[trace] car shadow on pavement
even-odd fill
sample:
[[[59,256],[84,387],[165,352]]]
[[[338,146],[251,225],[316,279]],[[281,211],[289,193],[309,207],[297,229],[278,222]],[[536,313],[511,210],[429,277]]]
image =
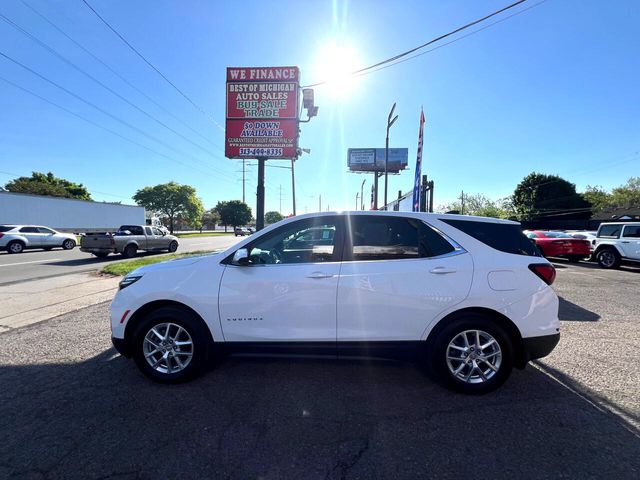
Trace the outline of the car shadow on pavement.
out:
[[[640,442],[633,426],[623,418],[597,407],[537,368],[516,371],[499,391],[483,396],[465,396],[453,393],[427,380],[415,365],[396,362],[228,358],[197,381],[173,386],[151,383],[138,372],[134,364],[109,349],[86,361],[57,364],[4,365],[0,370],[0,477],[63,479],[122,478],[370,478],[467,478],[472,468],[474,478],[581,478],[585,477],[634,478],[640,467]]]
[[[594,322],[601,319],[600,315],[584,308],[567,300],[561,296],[558,296],[559,300],[559,309],[558,316],[560,321],[581,321]]]

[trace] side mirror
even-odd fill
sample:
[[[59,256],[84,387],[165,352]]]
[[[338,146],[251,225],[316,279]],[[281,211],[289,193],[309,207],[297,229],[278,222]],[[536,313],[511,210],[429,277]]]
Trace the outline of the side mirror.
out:
[[[162,232],[162,236],[166,236],[167,234],[167,232],[163,230]]]
[[[245,248],[240,248],[235,252],[233,257],[232,264],[235,265],[241,266],[248,265],[249,261],[249,254],[247,249]]]

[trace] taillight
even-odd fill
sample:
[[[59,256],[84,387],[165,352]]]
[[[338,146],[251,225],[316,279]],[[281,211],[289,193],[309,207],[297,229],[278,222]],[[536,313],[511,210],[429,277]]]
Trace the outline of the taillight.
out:
[[[0,233],[0,237],[1,239],[4,235],[4,233]]]
[[[549,264],[530,264],[528,268],[547,284],[550,285],[553,283],[556,277],[556,271],[553,265]]]

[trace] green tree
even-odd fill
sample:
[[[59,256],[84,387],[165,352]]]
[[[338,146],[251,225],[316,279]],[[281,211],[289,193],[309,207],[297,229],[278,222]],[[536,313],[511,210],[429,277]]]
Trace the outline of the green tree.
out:
[[[559,218],[589,218],[591,214],[591,204],[576,191],[575,185],[556,175],[550,175],[533,172],[527,176],[517,185],[512,198],[513,205],[516,213],[520,219],[529,219],[538,217],[551,216],[557,218],[559,214],[564,215]]]
[[[252,216],[250,207],[245,203],[239,200],[234,200],[230,201],[219,201],[215,208],[219,215],[221,223],[225,226],[225,233],[227,230],[227,226],[230,225],[234,227],[245,225],[251,221]]]
[[[214,208],[204,212],[201,219],[200,226],[200,232],[202,232],[203,227],[207,229],[214,229],[216,225],[220,222],[220,216],[218,212]]]
[[[464,214],[476,216],[481,216],[499,218],[507,218],[509,214],[507,199],[492,200],[481,194],[465,194]],[[462,213],[462,204],[460,199],[456,201],[440,207],[439,211],[457,211]]]
[[[607,193],[601,186],[590,186],[588,185],[582,195],[592,206],[594,211],[598,211],[612,206],[613,199],[611,194]]]
[[[640,208],[640,177],[632,177],[628,179],[627,183],[613,189],[611,193],[611,202],[613,206],[623,208]]]
[[[51,173],[32,172],[31,177],[20,177],[13,180],[5,185],[5,189],[10,192],[31,194],[87,200],[91,200],[91,196],[87,189],[82,184],[78,184],[61,178],[56,177]]]
[[[197,197],[195,188],[187,185],[182,185],[175,182],[168,183],[144,188],[137,191],[133,198],[137,204],[144,206],[148,211],[159,213],[165,216],[169,219],[169,227],[172,234],[174,230],[174,223],[178,217],[183,218],[189,225],[197,224],[198,220],[202,218],[204,210],[201,200]]]
[[[279,213],[280,212],[274,211],[270,211],[265,214],[264,219],[266,224],[271,224],[276,223],[284,219],[284,216]]]

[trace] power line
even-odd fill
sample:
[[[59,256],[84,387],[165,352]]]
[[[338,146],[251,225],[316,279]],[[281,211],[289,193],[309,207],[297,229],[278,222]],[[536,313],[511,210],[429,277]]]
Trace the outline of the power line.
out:
[[[20,0],[22,4],[28,8],[41,18],[78,47],[106,68],[131,88],[133,89],[154,105],[193,133],[197,135],[201,138],[222,151],[222,148],[183,121],[167,109],[147,95],[144,91],[137,87],[96,55],[68,34],[47,17],[34,7],[25,2],[25,0]]]
[[[85,5],[99,18],[102,23],[106,26],[140,58],[172,87],[195,108],[207,118],[211,121],[220,129],[224,131],[223,127],[201,107],[197,104],[170,80],[129,42],[113,27],[89,4],[87,0],[82,0]]]
[[[171,161],[175,162],[204,174],[208,175],[208,173],[162,153],[154,149],[129,138],[109,128],[99,124],[56,103],[38,94],[15,83],[1,76],[0,75],[0,80],[47,103],[60,109],[96,127],[106,131],[126,141],[142,148]]]
[[[12,27],[33,41],[68,65],[84,75],[120,99],[133,108],[186,141],[199,148],[206,153],[212,156],[216,155],[211,151],[197,143],[192,141],[180,133],[121,95],[101,81],[86,71],[51,47],[17,24],[1,13],[0,18]]]
[[[534,8],[546,2],[548,0],[541,0],[541,1],[489,24],[447,42],[425,51],[400,60],[393,63],[384,65],[374,69],[365,71],[365,72],[358,74],[353,74],[354,76],[359,77],[380,71],[397,65],[434,51],[454,43],[483,31],[516,16]]]
[[[179,151],[161,140],[153,136],[110,113],[88,100],[76,94],[55,82],[1,51],[0,50],[0,55],[6,59],[19,66],[66,93],[71,96],[90,106],[118,122],[136,131],[142,135],[158,143],[180,155],[189,156],[187,157],[196,158]],[[221,175],[225,176],[227,175],[217,171],[210,166],[205,165]]]
[[[351,76],[356,76],[390,63],[394,62],[423,48],[458,33],[510,9],[527,1],[528,0],[518,0],[518,1],[491,13],[483,17],[430,40],[423,44],[415,47],[369,66],[360,69],[355,71],[351,72]],[[323,81],[308,85],[302,88],[314,87],[328,83],[328,81]]]

